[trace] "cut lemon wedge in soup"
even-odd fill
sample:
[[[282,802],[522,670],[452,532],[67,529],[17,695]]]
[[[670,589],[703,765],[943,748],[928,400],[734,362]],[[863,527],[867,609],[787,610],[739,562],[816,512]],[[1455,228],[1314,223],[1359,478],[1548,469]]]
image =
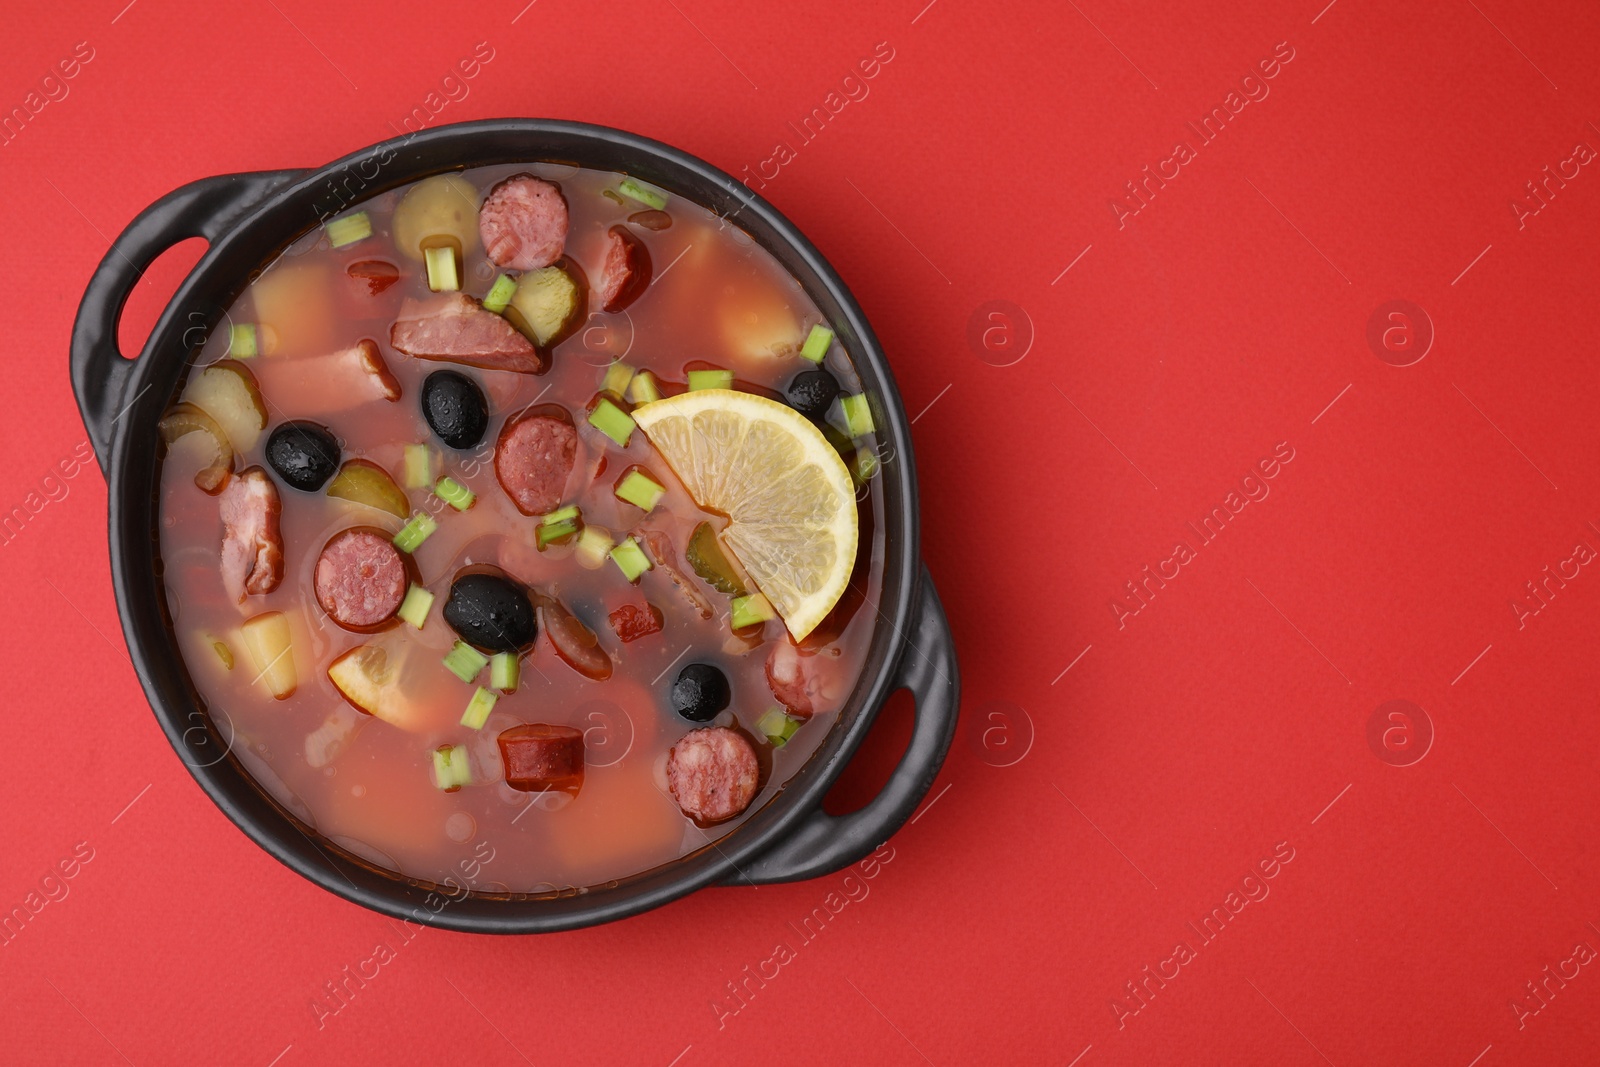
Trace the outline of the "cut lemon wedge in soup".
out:
[[[721,538],[783,619],[796,641],[804,638],[826,617],[846,588],[856,559],[858,523],[853,482],[840,456],[813,424],[789,407],[763,397],[726,389],[703,389],[640,405],[632,415],[700,507],[729,516]]]

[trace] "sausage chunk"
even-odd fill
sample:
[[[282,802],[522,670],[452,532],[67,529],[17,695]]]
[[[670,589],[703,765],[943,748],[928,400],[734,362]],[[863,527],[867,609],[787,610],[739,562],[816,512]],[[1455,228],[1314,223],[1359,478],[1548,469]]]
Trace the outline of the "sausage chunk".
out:
[[[281,502],[275,485],[262,468],[255,466],[242,472],[230,480],[219,496],[219,508],[224,530],[220,556],[221,574],[225,590],[235,603],[242,604],[247,594],[265,595],[278,587],[283,574],[283,544],[280,529]]]
[[[667,774],[669,790],[685,814],[705,826],[742,814],[756,794],[759,776],[757,757],[749,741],[737,731],[724,727],[708,727],[692,731],[680,738],[669,751]]]
[[[374,528],[358,527],[338,533],[325,545],[315,567],[314,583],[317,600],[330,617],[343,628],[358,632],[369,632],[391,619],[402,603],[409,579],[403,558],[389,536]]]
[[[558,186],[527,174],[518,174],[504,180],[491,189],[479,211],[480,235],[489,258],[499,266],[520,270],[531,270],[549,266],[562,255],[569,225],[568,207]]]
[[[407,299],[391,329],[390,343],[396,350],[418,358],[459,363],[486,369],[541,373],[548,367],[532,343],[501,316],[484,309],[478,301],[460,292],[422,300]]]
[[[507,422],[497,441],[494,458],[497,479],[521,512],[526,515],[541,515],[554,511],[561,501],[576,459],[577,431],[571,423],[557,417],[546,415],[532,415]]]
[[[837,702],[834,672],[829,661],[822,656],[803,652],[787,640],[781,640],[771,649],[765,667],[768,684],[775,698],[796,717],[805,719]]]
[[[608,233],[609,241],[600,279],[599,295],[603,310],[608,313],[620,312],[635,300],[648,285],[651,278],[652,268],[648,248],[623,226],[612,226]]]
[[[512,788],[526,792],[558,790],[576,795],[581,788],[584,772],[584,741],[582,732],[572,727],[541,724],[524,724],[505,730],[498,735],[497,742],[503,761],[506,781]]]

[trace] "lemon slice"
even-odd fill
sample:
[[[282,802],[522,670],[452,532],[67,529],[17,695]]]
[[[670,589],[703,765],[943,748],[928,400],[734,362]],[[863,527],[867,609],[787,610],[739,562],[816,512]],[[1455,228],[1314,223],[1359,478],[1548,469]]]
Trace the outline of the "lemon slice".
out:
[[[729,516],[721,538],[780,615],[796,641],[804,638],[824,619],[845,590],[854,564],[859,534],[854,485],[840,456],[815,426],[791,408],[760,396],[724,389],[704,389],[635,407],[633,417],[700,507]]]

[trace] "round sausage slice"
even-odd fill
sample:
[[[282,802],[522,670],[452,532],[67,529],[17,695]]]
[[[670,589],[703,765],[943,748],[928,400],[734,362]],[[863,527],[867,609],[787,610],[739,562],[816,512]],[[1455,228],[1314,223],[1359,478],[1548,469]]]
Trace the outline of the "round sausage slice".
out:
[[[807,719],[817,712],[838,703],[836,670],[830,661],[820,654],[803,652],[787,640],[780,640],[773,647],[766,662],[765,670],[769,686],[774,696],[795,717]]]
[[[531,270],[549,266],[562,256],[569,225],[567,205],[558,186],[527,174],[518,174],[504,180],[491,189],[479,211],[480,235],[489,258],[497,265],[520,270]]]
[[[332,619],[343,628],[358,632],[369,632],[390,620],[399,609],[408,585],[408,575],[405,563],[389,536],[374,528],[358,527],[338,533],[325,545],[316,565],[314,583],[318,602]]]
[[[738,815],[748,807],[757,792],[759,773],[757,757],[750,743],[741,733],[727,727],[708,727],[692,731],[680,738],[669,751],[666,773],[670,792],[684,813],[704,825],[720,822]]]
[[[526,515],[543,515],[555,510],[560,504],[576,459],[577,431],[571,423],[552,415],[531,415],[507,423],[498,438],[494,458],[497,479],[521,512]]]

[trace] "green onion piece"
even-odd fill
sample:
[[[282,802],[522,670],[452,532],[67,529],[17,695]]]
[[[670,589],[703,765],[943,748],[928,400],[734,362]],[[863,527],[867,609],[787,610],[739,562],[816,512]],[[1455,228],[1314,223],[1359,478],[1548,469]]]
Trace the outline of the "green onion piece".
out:
[[[576,520],[570,519],[555,523],[543,523],[537,529],[536,533],[537,547],[541,550],[553,543],[562,543],[578,532],[578,524]]]
[[[689,371],[687,376],[688,390],[693,391],[708,389],[726,389],[731,388],[733,380],[733,374],[730,370],[714,369]]]
[[[611,550],[609,556],[623,572],[628,581],[635,582],[644,573],[652,568],[652,564],[634,538],[630,536]]]
[[[490,290],[483,299],[482,306],[487,310],[500,314],[508,305],[517,287],[517,281],[507,274],[501,274],[497,278]]]
[[[577,541],[575,556],[581,565],[591,570],[600,569],[614,545],[614,541],[607,530],[601,527],[590,525],[585,525]]]
[[[863,485],[872,479],[878,471],[880,465],[877,455],[873,450],[866,448],[860,448],[855,451],[853,459],[850,465],[852,477],[857,485]]]
[[[841,397],[841,405],[846,421],[849,434],[853,437],[860,437],[875,431],[875,423],[865,394],[852,394]]]
[[[757,722],[756,730],[767,738],[774,747],[782,747],[798,730],[803,721],[787,714],[780,708],[775,707],[768,710]]]
[[[404,473],[406,488],[425,488],[433,483],[432,471],[433,463],[431,450],[427,444],[406,444],[404,448]]]
[[[432,516],[424,512],[419,512],[393,537],[393,544],[403,552],[412,553],[437,529],[437,522]]]
[[[816,363],[822,363],[834,339],[834,334],[832,330],[821,324],[815,324],[811,329],[800,353],[805,358]]]
[[[619,499],[634,504],[649,513],[658,503],[667,489],[641,470],[635,469],[627,474],[615,488],[614,493]]]
[[[443,791],[453,792],[472,781],[466,746],[451,746],[445,745],[435,750],[432,754],[434,781],[436,786]]]
[[[516,652],[500,652],[490,659],[490,687],[506,693],[514,692],[518,687],[520,676],[520,658]]]
[[[333,220],[325,225],[325,231],[333,248],[342,248],[371,236],[373,232],[371,220],[365,211],[359,211],[352,214]]]
[[[454,776],[451,766],[452,746],[442,746],[432,752],[432,758],[434,781],[437,788],[444,791],[454,791],[457,787],[454,782]]]
[[[602,380],[600,389],[622,397],[635,374],[634,368],[622,361],[614,361],[607,369]]]
[[[449,477],[441,477],[434,488],[434,493],[457,510],[464,511],[472,507],[476,498],[472,491]]]
[[[436,596],[428,590],[415,584],[411,584],[397,613],[399,618],[419,630],[423,628]]]
[[[631,416],[607,398],[602,397],[588,416],[589,423],[610,438],[621,447],[626,448],[635,424]]]
[[[567,505],[555,511],[542,516],[540,520],[542,524],[555,524],[579,518],[581,513],[579,505]]]
[[[459,723],[471,729],[482,729],[498,698],[497,693],[479,686],[475,691]]]
[[[231,326],[229,356],[236,359],[246,359],[253,358],[259,354],[257,327],[252,323],[236,323]]]
[[[459,639],[443,660],[444,666],[464,682],[471,683],[488,663],[489,659],[472,646]]]
[[[654,375],[648,371],[639,371],[633,378],[630,384],[628,398],[635,406],[661,399],[661,395]]]
[[[667,203],[666,195],[631,178],[624,178],[616,189],[624,196],[657,210],[664,209]]]
[[[776,611],[765,596],[759,593],[754,593],[746,596],[738,597],[731,602],[730,617],[730,626],[735,630],[763,623],[776,617]]]
[[[458,291],[460,286],[454,249],[448,246],[441,246],[426,249],[424,253],[429,287],[432,291]]]

